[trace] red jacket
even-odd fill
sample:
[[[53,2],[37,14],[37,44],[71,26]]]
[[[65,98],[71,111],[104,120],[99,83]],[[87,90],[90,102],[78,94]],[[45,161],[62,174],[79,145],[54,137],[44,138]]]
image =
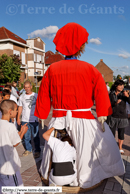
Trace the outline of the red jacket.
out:
[[[54,63],[49,67],[44,76],[41,83],[38,94],[35,111],[35,116],[45,120],[48,116],[52,104],[54,109],[65,109],[69,110],[80,109],[85,109],[90,108],[94,105],[94,99],[96,103],[96,112],[98,117],[103,116],[107,116],[112,114],[112,110],[106,85],[102,76],[100,72],[92,65],[86,62],[74,59],[72,60],[64,60]],[[90,119],[94,119],[94,117],[90,111],[86,112],[77,112],[72,111],[72,117]],[[66,116],[66,111],[59,111],[53,110],[53,117],[59,117]]]

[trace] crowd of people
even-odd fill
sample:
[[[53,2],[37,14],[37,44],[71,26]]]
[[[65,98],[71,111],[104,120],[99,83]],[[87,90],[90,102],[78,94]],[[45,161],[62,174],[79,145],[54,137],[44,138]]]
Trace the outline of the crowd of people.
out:
[[[53,114],[47,130],[42,137],[46,140],[43,152],[43,158],[41,163],[40,172],[44,179],[48,179],[48,174],[52,152],[52,168],[49,177],[49,184],[77,186],[84,188],[91,187],[103,180],[110,177],[122,175],[126,172],[120,155],[125,153],[122,148],[124,137],[125,129],[129,124],[128,117],[129,113],[126,109],[126,104],[129,109],[130,100],[129,91],[124,90],[124,84],[123,80],[116,80],[110,89],[107,82],[106,85],[101,74],[94,66],[86,62],[81,61],[77,59],[84,52],[85,46],[88,42],[88,34],[87,30],[78,24],[74,23],[69,23],[59,29],[53,41],[56,46],[56,50],[66,56],[64,60],[55,63],[50,66],[43,77],[39,90],[38,95],[32,91],[32,86],[29,80],[24,82],[24,93],[19,96],[17,92],[15,82],[6,84],[2,94],[0,93],[0,155],[0,188],[3,186],[22,186],[23,184],[20,172],[21,163],[17,152],[15,148],[23,139],[25,150],[22,157],[24,157],[32,153],[31,134],[34,142],[34,158],[40,157],[41,147],[40,149],[39,126],[39,119],[41,119],[42,127],[44,127],[44,121],[48,116],[52,105],[53,108]],[[97,118],[90,112],[95,100],[96,107]],[[118,128],[118,137],[119,149],[115,139],[115,132]],[[58,130],[59,138],[54,137],[54,130]],[[59,135],[64,133],[64,138]]]
[[[26,92],[22,94],[19,96],[17,91],[16,88],[16,83],[7,83],[4,87],[4,89],[0,95],[0,148],[1,159],[0,160],[0,191],[2,186],[23,186],[22,177],[21,179],[20,171],[21,163],[19,157],[15,148],[21,141],[22,138],[23,140],[23,144],[25,148],[25,152],[21,155],[26,156],[33,152],[32,151],[31,139],[31,135],[33,136],[34,146],[35,146],[34,153],[34,158],[39,158],[40,156],[41,149],[40,147],[39,128],[38,118],[34,116],[35,107],[37,98],[37,94],[33,92],[32,91],[32,86],[30,81],[25,81],[24,84],[24,88]]]

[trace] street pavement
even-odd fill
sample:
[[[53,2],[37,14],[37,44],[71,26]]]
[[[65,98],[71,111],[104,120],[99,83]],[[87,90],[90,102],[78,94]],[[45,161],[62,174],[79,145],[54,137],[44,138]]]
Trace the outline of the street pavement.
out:
[[[123,149],[125,152],[124,156],[123,154],[122,156],[126,170],[126,173],[122,176],[113,177],[105,180],[103,182],[100,186],[93,190],[82,193],[80,194],[130,194],[130,124],[129,127],[126,128],[125,134],[125,138],[123,146]],[[22,157],[22,153],[24,152],[24,148],[22,144],[22,143],[17,146],[17,150],[20,157],[22,166],[21,169],[21,173],[24,185],[25,186],[44,186],[44,184],[41,180],[39,173],[39,169],[42,158],[42,150],[41,153],[40,158],[34,160],[33,153],[25,157]],[[41,129],[41,125],[39,130],[41,143],[41,148],[43,151],[44,145],[44,141],[42,137],[43,132],[48,129],[47,128],[48,124],[52,116],[52,109],[47,119],[45,121],[45,125],[44,130]],[[93,112],[95,115],[95,107],[93,107]],[[118,139],[117,136],[117,132],[116,135],[116,140]],[[39,194],[43,194],[41,193],[36,193]],[[63,194],[67,194],[69,193],[65,193]]]

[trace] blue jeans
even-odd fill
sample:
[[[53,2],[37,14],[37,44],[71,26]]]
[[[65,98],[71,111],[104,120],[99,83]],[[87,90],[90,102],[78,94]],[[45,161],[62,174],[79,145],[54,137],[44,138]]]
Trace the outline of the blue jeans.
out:
[[[39,130],[39,123],[37,122],[29,122],[29,123],[27,122],[23,122],[22,120],[22,125],[25,125],[23,124],[27,123],[28,128],[28,130],[24,135],[24,137],[25,149],[31,152],[32,151],[31,138],[31,134],[32,134],[35,147],[35,152],[40,152],[41,150],[40,145]]]

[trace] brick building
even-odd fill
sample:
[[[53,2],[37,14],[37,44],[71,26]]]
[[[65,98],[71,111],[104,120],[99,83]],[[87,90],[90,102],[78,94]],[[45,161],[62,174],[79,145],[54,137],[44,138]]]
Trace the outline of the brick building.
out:
[[[51,51],[47,51],[45,54],[45,72],[52,63],[60,61],[65,59],[65,57],[61,54],[59,52],[55,52],[55,54]]]
[[[4,27],[1,27],[0,30],[0,55],[1,55],[5,53],[9,56],[14,54],[19,55],[20,58],[22,62],[21,69],[22,70],[21,75],[20,81],[22,82],[26,79],[29,79],[35,82],[37,78],[38,85],[39,85],[44,74],[44,69],[45,65],[44,61],[45,55],[45,43],[38,37],[31,39],[27,39],[26,41],[20,37],[15,34]],[[35,76],[35,72],[38,72],[36,78],[33,76]]]
[[[102,75],[106,83],[107,82],[113,82],[113,72],[103,61],[103,59],[101,59],[99,63],[95,66],[99,71]]]

